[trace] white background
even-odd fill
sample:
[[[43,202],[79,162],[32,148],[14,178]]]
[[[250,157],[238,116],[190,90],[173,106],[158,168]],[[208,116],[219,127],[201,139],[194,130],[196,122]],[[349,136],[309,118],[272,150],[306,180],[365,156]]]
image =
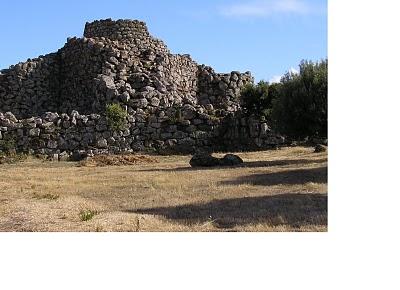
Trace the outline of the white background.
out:
[[[329,193],[329,233],[97,233],[0,233],[0,289],[244,289],[400,289],[399,277],[400,270],[399,209],[400,181],[399,158],[400,93],[399,57],[400,21],[398,1],[349,1],[329,0]]]

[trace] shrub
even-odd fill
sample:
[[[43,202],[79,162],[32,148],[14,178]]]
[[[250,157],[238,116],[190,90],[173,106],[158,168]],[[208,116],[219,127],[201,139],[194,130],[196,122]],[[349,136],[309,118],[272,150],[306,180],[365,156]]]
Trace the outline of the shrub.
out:
[[[242,90],[240,98],[244,113],[249,116],[252,115],[269,120],[270,118],[272,107],[272,101],[276,98],[279,84],[269,84],[268,82],[260,81],[257,85],[249,84]]]
[[[315,63],[311,61],[307,61],[303,60],[299,65],[300,71],[299,73],[288,72],[282,77],[280,82],[271,84],[261,81],[256,85],[248,85],[241,91],[241,103],[243,108],[243,112],[248,116],[252,115],[268,121],[276,131],[288,136],[297,138],[312,137],[327,138],[327,77],[328,73],[327,66],[327,60],[323,60]]]
[[[94,216],[98,214],[98,212],[94,210],[81,210],[79,214],[80,220],[83,221],[87,221],[91,220]]]
[[[13,137],[5,136],[3,140],[0,140],[0,151],[2,151],[7,153],[12,151],[16,147],[15,144],[15,139]]]
[[[327,137],[327,90],[328,86],[327,81],[327,60],[315,63],[308,61],[302,61],[299,66],[301,71],[297,74],[289,72],[282,77],[279,89],[278,97],[274,99],[273,104],[272,116],[274,128],[281,133],[291,137],[300,138],[316,136],[317,137]]]
[[[112,130],[119,131],[124,130],[126,126],[126,122],[127,112],[119,105],[121,104],[114,103],[106,105],[106,116],[108,124],[111,128]]]

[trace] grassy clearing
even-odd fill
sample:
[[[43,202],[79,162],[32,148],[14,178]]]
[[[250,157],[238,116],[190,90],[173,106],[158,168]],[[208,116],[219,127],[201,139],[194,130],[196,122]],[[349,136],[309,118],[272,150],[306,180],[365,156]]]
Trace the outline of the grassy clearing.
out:
[[[0,231],[327,231],[327,152],[313,153],[314,148],[294,147],[270,151],[237,153],[245,162],[239,167],[209,168],[191,168],[189,164],[190,156],[155,156],[156,162],[117,166],[80,166],[74,162],[47,162],[31,159],[14,164],[0,164]],[[90,210],[98,214],[88,214],[83,220],[81,213]]]

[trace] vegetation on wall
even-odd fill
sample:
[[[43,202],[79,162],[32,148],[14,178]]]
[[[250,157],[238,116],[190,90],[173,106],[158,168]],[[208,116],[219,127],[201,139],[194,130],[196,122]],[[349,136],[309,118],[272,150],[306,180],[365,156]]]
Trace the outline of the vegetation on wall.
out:
[[[126,122],[127,112],[122,108],[120,104],[114,103],[112,104],[107,104],[106,107],[106,116],[108,123],[112,130],[116,131],[120,131],[125,129],[126,126]]]
[[[15,140],[14,138],[7,136],[8,137],[4,137],[1,141],[0,139],[0,152],[5,152],[7,153],[11,151],[16,148]]]

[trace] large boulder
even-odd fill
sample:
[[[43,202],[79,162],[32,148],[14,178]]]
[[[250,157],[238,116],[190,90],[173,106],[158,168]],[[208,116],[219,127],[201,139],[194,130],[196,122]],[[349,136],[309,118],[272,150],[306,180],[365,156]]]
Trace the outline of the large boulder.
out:
[[[77,151],[73,152],[69,159],[72,161],[80,161],[86,159],[88,157],[88,153],[82,150]]]
[[[227,166],[231,166],[238,165],[243,163],[243,161],[239,156],[232,154],[226,154],[220,161],[221,165]]]
[[[321,144],[317,144],[314,148],[314,153],[326,152],[327,150],[327,146]]]
[[[197,153],[191,158],[190,162],[189,162],[192,167],[209,167],[216,166],[220,165],[220,160],[217,158],[208,153]]]
[[[243,161],[239,156],[232,154],[227,154],[222,158],[213,157],[211,154],[207,153],[196,153],[191,159],[189,163],[193,167],[203,167],[224,166],[234,166],[243,163]]]

